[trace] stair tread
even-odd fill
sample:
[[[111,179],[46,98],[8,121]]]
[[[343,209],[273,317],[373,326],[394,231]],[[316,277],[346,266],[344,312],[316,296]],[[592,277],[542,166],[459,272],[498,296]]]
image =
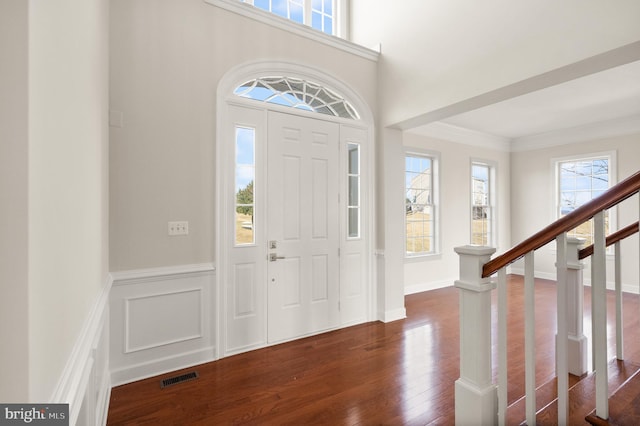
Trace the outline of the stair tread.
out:
[[[595,375],[591,373],[581,377],[569,375],[569,424],[575,425],[588,424],[585,419],[595,406]],[[536,395],[536,406],[537,410],[536,423],[543,425],[557,425],[557,380],[554,378],[538,388]],[[609,380],[609,391],[611,395],[640,369],[639,365],[626,361],[613,360],[609,364],[608,372]],[[525,400],[523,398],[510,406],[507,412],[507,424],[522,424],[525,420]]]
[[[603,420],[596,417],[594,409],[588,416],[592,420],[591,424],[604,424],[622,426],[640,425],[640,372],[636,371],[627,381],[622,384],[617,391],[611,394],[609,401],[609,420]]]

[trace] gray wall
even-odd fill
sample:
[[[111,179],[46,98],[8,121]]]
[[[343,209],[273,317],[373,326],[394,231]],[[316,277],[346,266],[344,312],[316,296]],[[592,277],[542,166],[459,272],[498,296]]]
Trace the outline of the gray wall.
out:
[[[211,262],[215,260],[214,246],[216,113],[216,89],[221,78],[235,66],[258,60],[285,61],[304,64],[331,74],[353,88],[374,110],[376,103],[376,63],[207,4],[201,0],[113,0],[111,4],[111,73],[110,108],[123,113],[124,127],[111,127],[110,163],[111,167],[111,271]],[[167,221],[188,220],[190,228],[188,237],[172,238],[167,237]]]

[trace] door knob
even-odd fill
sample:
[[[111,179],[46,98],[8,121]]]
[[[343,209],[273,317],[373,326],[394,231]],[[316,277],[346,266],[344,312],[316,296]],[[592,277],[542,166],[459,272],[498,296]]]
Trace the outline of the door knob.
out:
[[[275,253],[270,253],[269,256],[269,261],[273,262],[279,259],[285,259],[285,257],[281,256],[277,256],[277,254]]]

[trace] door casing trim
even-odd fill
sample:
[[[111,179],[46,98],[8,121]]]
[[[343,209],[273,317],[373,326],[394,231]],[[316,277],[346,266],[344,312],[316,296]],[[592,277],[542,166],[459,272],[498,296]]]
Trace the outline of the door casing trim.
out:
[[[228,106],[232,105],[266,112],[270,110],[335,122],[339,124],[365,129],[367,134],[366,147],[368,151],[368,160],[365,165],[369,174],[368,185],[361,190],[366,193],[367,205],[363,206],[368,212],[368,222],[363,232],[367,235],[365,252],[367,264],[366,276],[368,288],[367,322],[376,319],[377,294],[376,263],[374,252],[376,238],[375,229],[376,218],[375,209],[376,204],[374,186],[375,182],[375,128],[372,110],[358,93],[328,73],[315,68],[303,66],[297,63],[278,61],[258,61],[239,65],[229,70],[221,79],[217,87],[216,106],[216,139],[215,144],[216,184],[215,205],[213,210],[215,214],[215,251],[217,270],[215,277],[215,289],[211,293],[214,298],[211,302],[215,309],[215,325],[212,329],[216,348],[215,359],[227,356],[225,339],[226,321],[226,296],[223,284],[228,276],[228,258],[225,246],[229,232],[224,225],[224,213],[229,207],[223,192],[228,189],[225,180],[230,164],[226,162],[228,146],[224,143],[230,124]],[[266,75],[281,75],[310,80],[335,90],[353,105],[360,115],[361,119],[357,121],[323,115],[287,107],[241,98],[233,94],[233,90],[239,85],[251,79]]]

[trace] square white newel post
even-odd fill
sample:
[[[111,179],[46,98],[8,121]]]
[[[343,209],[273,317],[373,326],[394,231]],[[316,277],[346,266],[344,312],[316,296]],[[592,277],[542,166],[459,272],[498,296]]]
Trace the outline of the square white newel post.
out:
[[[496,248],[477,246],[464,246],[455,248],[460,257],[460,279],[454,283],[459,290],[460,343],[460,377],[455,383],[455,425],[468,425],[472,424],[485,425],[497,424],[497,388],[492,382],[491,339],[491,292],[496,286],[489,278],[482,278],[482,266],[490,260]]]
[[[577,238],[567,238],[567,270],[566,281],[568,299],[567,314],[568,336],[568,372],[577,376],[581,376],[588,372],[588,340],[583,331],[584,293],[583,275],[584,263],[578,259],[578,253],[585,240]]]

